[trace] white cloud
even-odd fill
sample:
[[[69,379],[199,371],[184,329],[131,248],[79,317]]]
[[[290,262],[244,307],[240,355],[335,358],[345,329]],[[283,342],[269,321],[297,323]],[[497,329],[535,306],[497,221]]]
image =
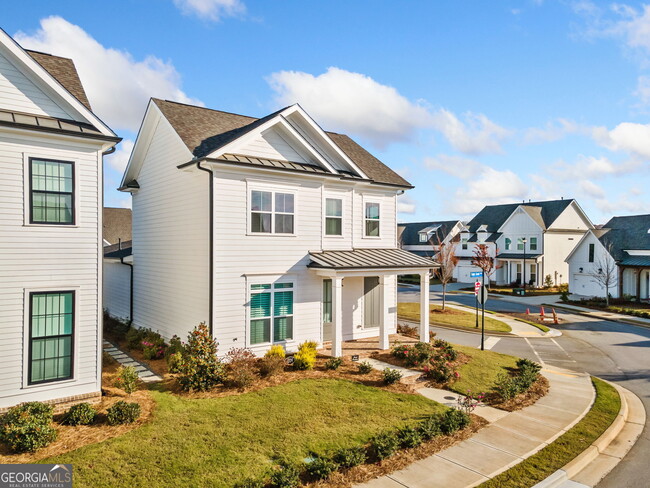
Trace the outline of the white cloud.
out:
[[[186,15],[194,15],[198,17],[213,21],[219,21],[226,17],[233,17],[244,14],[246,10],[245,5],[239,0],[174,0],[174,4]]]
[[[535,127],[523,130],[523,142],[526,144],[536,144],[552,142],[559,140],[570,134],[585,132],[587,131],[571,120],[560,118],[555,121],[547,123],[544,127],[538,128]]]
[[[650,76],[639,76],[637,83],[637,88],[633,94],[640,99],[643,104],[650,104]]]
[[[613,129],[609,131],[602,127],[594,128],[593,133],[594,140],[602,146],[613,151],[622,151],[639,156],[645,159],[650,159],[650,124],[644,124],[625,122],[618,125]]]
[[[367,138],[382,147],[394,142],[408,140],[420,129],[434,129],[442,133],[452,146],[461,152],[472,154],[501,151],[500,142],[511,132],[499,126],[482,114],[466,113],[461,120],[449,110],[443,109],[433,110],[423,101],[412,101],[403,96],[393,87],[381,84],[368,76],[331,66],[325,73],[316,76],[309,73],[293,71],[282,71],[271,74],[266,80],[275,93],[274,102],[279,106],[299,103],[318,121],[329,128],[358,134]]]
[[[416,211],[416,202],[405,194],[403,194],[397,198],[397,212],[405,214],[414,214]]]
[[[460,156],[440,154],[434,157],[425,158],[424,163],[425,167],[432,170],[441,171],[457,178],[463,179],[470,178],[482,169],[482,165],[478,161]]]
[[[638,164],[632,161],[623,163],[616,164],[606,157],[600,157],[580,155],[575,163],[567,163],[562,160],[558,161],[547,168],[548,172],[554,176],[556,181],[577,181],[586,178],[597,179],[609,176],[620,175],[630,171]]]
[[[165,98],[185,103],[201,104],[201,102],[186,95],[181,88],[181,78],[171,62],[165,62],[154,56],[149,56],[142,60],[136,60],[126,51],[104,47],[80,27],[58,16],[53,16],[41,20],[39,30],[30,35],[19,31],[14,37],[25,48],[41,51],[73,59],[87,94],[95,113],[114,129],[125,129],[137,132],[149,97]]]
[[[590,180],[585,179],[579,181],[579,189],[586,195],[592,198],[596,199],[605,197],[605,192],[602,187],[601,187]]]
[[[113,168],[119,172],[124,173],[134,145],[134,141],[129,139],[123,139],[117,147],[117,150],[112,154],[105,157],[105,161]]]

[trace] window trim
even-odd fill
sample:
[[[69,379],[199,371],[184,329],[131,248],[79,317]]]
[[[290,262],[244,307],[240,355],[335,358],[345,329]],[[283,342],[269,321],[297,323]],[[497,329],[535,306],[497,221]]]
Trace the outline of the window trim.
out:
[[[247,189],[248,193],[247,198],[247,235],[256,236],[280,236],[284,237],[297,236],[296,230],[297,228],[297,192],[292,189],[282,189],[275,187],[267,187],[255,185],[249,185]],[[271,232],[256,232],[252,230],[252,194],[254,191],[271,193]],[[291,194],[293,197],[293,213],[277,212],[280,215],[293,215],[293,233],[281,233],[275,232],[276,210],[276,194]],[[268,212],[255,212],[258,213],[270,213]]]
[[[593,243],[589,243],[588,248],[588,262],[590,263],[594,263],[595,259],[595,244]]]
[[[27,222],[31,225],[58,226],[73,227],[77,225],[76,212],[77,204],[76,200],[77,196],[76,185],[76,166],[75,161],[60,160],[49,158],[34,156],[27,157],[28,181],[28,210],[27,208],[28,217]],[[34,160],[48,162],[70,164],[72,169],[72,190],[70,193],[66,192],[54,192],[42,191],[42,193],[46,193],[71,195],[71,205],[72,221],[63,223],[59,222],[35,222],[33,214],[33,198],[34,194],[33,183],[33,164]],[[41,192],[39,189],[35,191]]]
[[[525,251],[525,244],[523,241],[524,238],[522,237],[517,237],[516,248],[517,251]]]
[[[511,250],[512,244],[512,239],[506,237],[504,241],[504,244],[505,250]]]
[[[468,246],[469,238],[465,237],[467,238],[461,238],[461,250],[468,250]]]
[[[368,239],[382,239],[381,227],[382,207],[380,200],[368,199],[364,198],[363,202],[362,215],[363,229],[362,234],[363,238]],[[379,215],[378,219],[368,219],[366,216],[367,204],[377,204],[379,211]],[[367,234],[367,226],[366,224],[368,220],[377,221],[379,225],[378,228],[378,236],[372,236]]]
[[[296,279],[293,277],[285,277],[278,279],[274,279],[271,277],[265,279],[261,277],[259,279],[251,280],[247,280],[246,284],[247,290],[247,312],[246,343],[248,347],[264,347],[279,344],[287,344],[295,342],[296,331],[294,318],[296,314],[295,312],[296,296]],[[271,315],[267,317],[270,321],[270,330],[269,332],[270,342],[252,343],[251,336],[252,329],[251,324],[251,320],[258,320],[259,318],[252,319],[251,314],[251,301],[254,294],[266,293],[271,293],[270,311]],[[289,291],[293,291],[292,304],[293,313],[289,315],[275,316],[273,313],[274,309],[276,288],[276,284],[291,284],[292,288],[278,288],[276,292]],[[279,341],[274,341],[274,319],[278,317],[292,317],[292,338]],[[268,289],[260,290],[252,290],[252,286],[257,285],[270,285],[272,286]]]
[[[529,250],[532,251],[537,251],[538,249],[538,238],[535,236],[533,236],[528,239],[529,244]],[[533,245],[533,239],[534,241],[534,248]]]
[[[324,237],[329,238],[340,238],[344,236],[344,220],[343,220],[345,212],[344,202],[344,198],[341,196],[330,196],[326,195],[324,198],[323,213],[323,233]],[[339,200],[341,203],[341,216],[327,216],[327,200]],[[327,234],[327,219],[339,219],[341,223],[341,234]]]
[[[77,290],[73,289],[48,289],[44,290],[26,290],[26,296],[29,302],[29,306],[25,307],[27,310],[27,323],[28,331],[27,338],[28,344],[27,351],[26,385],[31,387],[49,384],[58,384],[62,382],[68,382],[75,379],[76,355],[76,337],[77,329],[76,325],[77,313]],[[33,295],[40,294],[55,294],[72,293],[72,329],[70,334],[59,335],[55,336],[46,336],[51,338],[62,337],[71,337],[70,376],[64,378],[36,381],[31,381],[32,373],[32,357],[33,339],[32,335],[33,301]]]

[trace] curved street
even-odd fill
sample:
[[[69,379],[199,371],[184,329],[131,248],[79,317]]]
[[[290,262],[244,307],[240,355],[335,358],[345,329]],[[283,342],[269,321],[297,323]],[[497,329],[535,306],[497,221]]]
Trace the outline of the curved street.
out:
[[[621,385],[635,393],[642,401],[647,412],[650,406],[650,329],[642,327],[588,317],[578,314],[558,312],[563,324],[555,326],[564,335],[554,338],[537,338],[493,337],[489,342],[490,350],[528,358],[535,361],[591,374]],[[646,487],[650,478],[650,465],[647,461],[647,454],[650,450],[650,433],[647,425],[633,448],[619,465],[604,479],[598,484],[598,488]],[[442,328],[432,327],[438,337],[458,344],[480,346],[480,334]],[[485,309],[500,312],[525,312],[528,306],[490,296]],[[419,287],[398,287],[398,302],[414,302],[419,300]],[[446,299],[451,303],[474,306],[474,295],[448,293]],[[439,291],[431,291],[431,303],[441,304],[442,295]],[[531,308],[531,313],[537,313],[538,309]]]

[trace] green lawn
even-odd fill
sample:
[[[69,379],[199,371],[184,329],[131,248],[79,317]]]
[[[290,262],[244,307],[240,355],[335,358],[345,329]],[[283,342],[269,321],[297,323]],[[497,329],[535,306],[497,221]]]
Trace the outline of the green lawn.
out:
[[[251,393],[214,399],[187,399],[163,392],[152,391],[157,407],[151,422],[120,437],[86,447],[42,461],[46,463],[70,463],[74,465],[75,487],[152,487],[201,486],[230,487],[242,478],[261,476],[272,464],[271,458],[279,455],[299,462],[311,452],[320,453],[337,448],[359,445],[380,431],[399,427],[431,414],[443,411],[445,407],[418,395],[394,393],[344,380],[324,379],[305,379]]]
[[[468,390],[474,393],[487,393],[491,391],[495,384],[498,375],[503,372],[507,372],[507,368],[515,368],[518,358],[508,355],[502,354],[487,350],[483,351],[472,347],[454,344],[453,348],[471,357],[471,361],[459,367],[460,379],[449,385],[449,389],[461,394],[467,394]]]
[[[444,313],[439,305],[430,305],[430,322],[433,326],[437,324],[467,329],[468,328],[475,329],[476,321],[475,313],[467,312],[454,308],[447,307]],[[420,319],[420,303],[398,303],[398,317],[406,320],[410,320],[418,322]],[[511,332],[510,326],[496,319],[486,316],[485,319],[485,330],[489,331],[504,332]],[[480,327],[480,316],[479,318],[479,329]]]
[[[601,380],[592,377],[592,381],[596,389],[596,399],[592,408],[581,421],[555,441],[521,463],[480,485],[481,488],[499,488],[503,487],[516,488],[528,488],[540,482],[565,465],[590,446],[611,424],[615,419],[620,409],[620,398],[616,389]]]

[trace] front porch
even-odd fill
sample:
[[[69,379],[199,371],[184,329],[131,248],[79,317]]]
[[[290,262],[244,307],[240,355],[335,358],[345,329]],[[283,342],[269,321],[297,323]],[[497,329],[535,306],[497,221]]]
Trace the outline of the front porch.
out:
[[[500,267],[497,273],[497,284],[502,285],[516,284],[518,287],[525,283],[527,287],[538,287],[542,285],[540,273],[540,261],[541,255],[531,255],[525,256],[522,254],[514,254],[502,254],[497,257]]]
[[[358,356],[360,361],[371,356],[372,354],[381,350],[379,347],[379,336],[347,341],[342,342],[342,350],[341,357],[347,357]],[[419,341],[417,339],[397,333],[393,334],[389,334],[389,345],[398,342],[405,344],[413,344]],[[319,353],[329,356],[333,356],[332,342],[324,344],[323,348],[319,350]]]
[[[429,296],[430,270],[438,266],[428,258],[421,257],[400,249],[357,249],[348,251],[326,251],[309,253],[312,260],[308,266],[323,282],[322,343],[330,342],[329,354],[338,357],[343,355],[345,341],[355,340],[353,348],[368,349],[371,342],[375,344],[374,349],[385,350],[390,347],[390,335],[396,332],[397,318],[397,274],[418,274],[420,278],[420,313],[419,335],[421,341],[429,341]]]

